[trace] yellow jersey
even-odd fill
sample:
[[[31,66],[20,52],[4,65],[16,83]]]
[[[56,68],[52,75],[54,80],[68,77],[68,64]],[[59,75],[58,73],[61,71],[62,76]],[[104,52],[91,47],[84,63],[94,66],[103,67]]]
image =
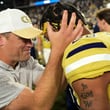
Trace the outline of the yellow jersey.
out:
[[[70,85],[75,81],[84,78],[94,78],[103,75],[105,71],[110,71],[110,33],[106,32],[98,32],[100,33],[95,33],[88,35],[83,36],[83,37],[76,41],[70,44],[66,49],[64,53],[64,55],[63,59],[62,64],[67,80]],[[110,85],[108,90],[108,91],[110,91]],[[109,96],[110,96],[110,92],[109,92]]]

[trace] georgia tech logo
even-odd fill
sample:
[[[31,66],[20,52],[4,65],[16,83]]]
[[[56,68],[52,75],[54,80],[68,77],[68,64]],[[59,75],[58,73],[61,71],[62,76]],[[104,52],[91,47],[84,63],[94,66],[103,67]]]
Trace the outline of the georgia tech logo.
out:
[[[21,19],[24,23],[31,23],[31,21],[29,17],[27,16],[22,16]]]

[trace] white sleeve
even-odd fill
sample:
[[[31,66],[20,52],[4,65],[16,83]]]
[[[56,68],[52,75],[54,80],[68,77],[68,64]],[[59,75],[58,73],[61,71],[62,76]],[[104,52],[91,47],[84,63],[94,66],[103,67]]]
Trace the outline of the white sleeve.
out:
[[[9,104],[9,102],[10,104],[12,100],[13,101],[21,92],[24,88],[25,86],[18,83],[14,81],[14,79],[8,75],[7,75],[4,73],[1,74],[0,72],[0,108],[1,108]]]

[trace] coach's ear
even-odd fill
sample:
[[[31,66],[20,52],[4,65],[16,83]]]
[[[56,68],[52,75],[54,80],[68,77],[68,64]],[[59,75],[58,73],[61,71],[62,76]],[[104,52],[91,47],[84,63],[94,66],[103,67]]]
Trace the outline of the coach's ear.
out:
[[[4,43],[4,37],[1,33],[0,35],[0,45],[1,47]]]

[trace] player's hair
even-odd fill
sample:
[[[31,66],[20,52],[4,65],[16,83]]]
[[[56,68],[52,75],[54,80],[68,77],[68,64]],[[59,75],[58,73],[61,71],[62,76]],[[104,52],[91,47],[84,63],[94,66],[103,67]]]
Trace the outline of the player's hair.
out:
[[[40,24],[40,28],[42,29],[43,28],[43,24],[48,21],[49,23],[50,21],[50,23],[55,30],[59,30],[60,29],[60,25],[63,13],[64,10],[67,10],[68,12],[68,25],[70,20],[70,19],[73,12],[77,13],[76,14],[76,24],[77,24],[79,19],[81,19],[84,24],[87,24],[84,16],[82,12],[77,9],[72,3],[64,3],[58,2],[58,3],[50,5],[48,7],[45,11],[41,19]]]

